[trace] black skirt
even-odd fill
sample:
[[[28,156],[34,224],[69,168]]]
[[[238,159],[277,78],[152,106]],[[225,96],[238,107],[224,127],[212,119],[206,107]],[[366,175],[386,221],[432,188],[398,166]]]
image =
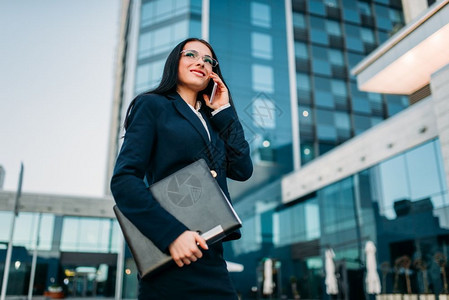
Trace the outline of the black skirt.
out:
[[[150,300],[154,299],[161,300],[167,299],[168,300],[190,299],[201,300],[201,299],[208,300],[212,299],[217,300],[237,300],[238,298],[235,290],[231,282],[223,256],[223,248],[221,242],[209,246],[209,250],[202,250],[204,256],[189,265],[185,265],[180,268],[174,264],[158,274],[139,280],[139,291],[138,300]]]

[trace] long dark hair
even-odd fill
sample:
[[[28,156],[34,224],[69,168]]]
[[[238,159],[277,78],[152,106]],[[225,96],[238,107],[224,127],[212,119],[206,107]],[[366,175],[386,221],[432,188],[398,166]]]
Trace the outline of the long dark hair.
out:
[[[197,38],[189,38],[176,45],[167,58],[163,71],[162,78],[158,86],[151,90],[145,92],[142,94],[150,94],[152,93],[162,95],[167,95],[176,91],[178,80],[178,69],[180,58],[180,54],[184,47],[188,42],[197,41],[202,43],[208,47],[212,53],[212,57],[218,61],[218,59],[211,45],[205,40]],[[211,94],[213,86],[213,80],[211,80],[205,89],[198,93],[198,97],[197,100],[203,102],[204,109],[209,113],[211,112],[210,108],[204,105],[204,100],[202,94]],[[212,69],[221,79],[228,89],[231,107],[234,107],[230,91],[221,73],[220,66],[219,64]],[[127,123],[129,114],[138,97],[132,100],[127,110],[124,122],[124,127],[126,131],[128,125]]]

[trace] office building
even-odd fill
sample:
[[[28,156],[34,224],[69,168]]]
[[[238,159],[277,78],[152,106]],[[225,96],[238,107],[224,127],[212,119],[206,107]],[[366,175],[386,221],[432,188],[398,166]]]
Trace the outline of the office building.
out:
[[[449,239],[448,190],[449,166],[447,70],[446,49],[449,1],[415,1],[381,0],[228,0],[123,0],[110,139],[108,174],[109,179],[121,141],[124,112],[135,95],[158,84],[167,54],[179,41],[191,36],[206,38],[214,47],[251,147],[255,170],[253,177],[245,183],[228,182],[235,207],[243,221],[242,239],[225,244],[225,258],[244,267],[230,274],[242,299],[263,297],[327,299],[325,280],[325,249],[333,249],[339,299],[367,299],[364,287],[366,258],[364,249],[367,241],[373,241],[377,248],[377,268],[384,293],[442,293],[445,286],[441,267],[447,256]],[[23,242],[16,242],[28,260],[12,271],[23,270],[22,278],[29,276],[33,236],[29,233],[37,222],[39,212],[43,213],[42,245],[46,245],[39,254],[44,285],[49,286],[53,277],[59,282],[68,281],[73,295],[120,295],[124,298],[136,298],[136,270],[129,252],[121,252],[120,235],[111,210],[113,202],[106,182],[105,199],[77,199],[39,195],[24,195],[19,218],[29,218],[28,225],[23,225]],[[5,225],[12,219],[14,193],[0,192]],[[87,263],[91,257],[101,257],[102,264]],[[26,285],[15,288],[26,294]],[[1,241],[9,241],[5,230]]]

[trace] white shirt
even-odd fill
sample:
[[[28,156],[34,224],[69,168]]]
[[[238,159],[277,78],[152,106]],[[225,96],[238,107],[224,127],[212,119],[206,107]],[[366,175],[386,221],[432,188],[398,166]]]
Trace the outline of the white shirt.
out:
[[[201,113],[199,111],[201,107],[202,103],[199,101],[197,101],[195,107],[186,102],[188,105],[196,115],[197,115],[206,131],[210,142],[210,139],[211,141],[210,135],[206,122],[203,117]],[[213,111],[212,112],[212,116],[214,116],[221,111],[231,106],[230,105],[229,103],[226,104]]]

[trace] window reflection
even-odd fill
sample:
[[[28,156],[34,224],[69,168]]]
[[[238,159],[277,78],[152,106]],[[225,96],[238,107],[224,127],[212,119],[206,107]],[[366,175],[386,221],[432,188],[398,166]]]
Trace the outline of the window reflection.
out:
[[[273,68],[270,66],[257,64],[253,64],[252,67],[252,86],[254,91],[260,91],[272,93],[274,92],[274,83]]]
[[[270,35],[256,32],[252,32],[251,36],[252,54],[255,57],[265,59],[272,59],[272,39]]]
[[[276,230],[274,233],[274,245],[278,247],[299,242],[314,240],[320,237],[320,218],[318,202],[316,198],[314,198],[298,204],[292,207],[287,208],[279,212],[274,213],[273,218],[273,224],[276,224]]]
[[[411,200],[420,199],[433,194],[437,193],[443,189],[438,178],[438,167],[433,145],[434,144],[426,144],[412,150],[405,154],[405,158],[407,166],[407,173],[409,181]],[[430,176],[429,174],[434,174],[434,176]]]
[[[167,52],[176,44],[187,37],[189,33],[189,25],[191,25],[188,20],[184,20],[162,28],[156,29],[146,33],[142,33],[139,38],[138,49],[138,59],[142,59],[151,56]]]
[[[145,27],[153,24],[158,23],[171,18],[187,13],[189,10],[189,0],[154,0],[142,3],[141,14],[141,27]],[[194,7],[197,12],[198,10],[196,6],[192,5],[192,10]]]
[[[118,247],[109,242],[113,239],[110,237],[111,231],[114,235],[120,233],[116,230],[111,230],[111,226],[114,226],[110,219],[87,218],[73,217],[64,217],[63,222],[60,250],[62,251],[85,252],[111,252]]]
[[[301,42],[295,41],[295,57],[297,58],[308,59],[309,57],[307,46],[306,44]]]
[[[272,27],[271,26],[271,8],[269,5],[256,2],[251,2],[251,21],[252,25],[268,28]]]

